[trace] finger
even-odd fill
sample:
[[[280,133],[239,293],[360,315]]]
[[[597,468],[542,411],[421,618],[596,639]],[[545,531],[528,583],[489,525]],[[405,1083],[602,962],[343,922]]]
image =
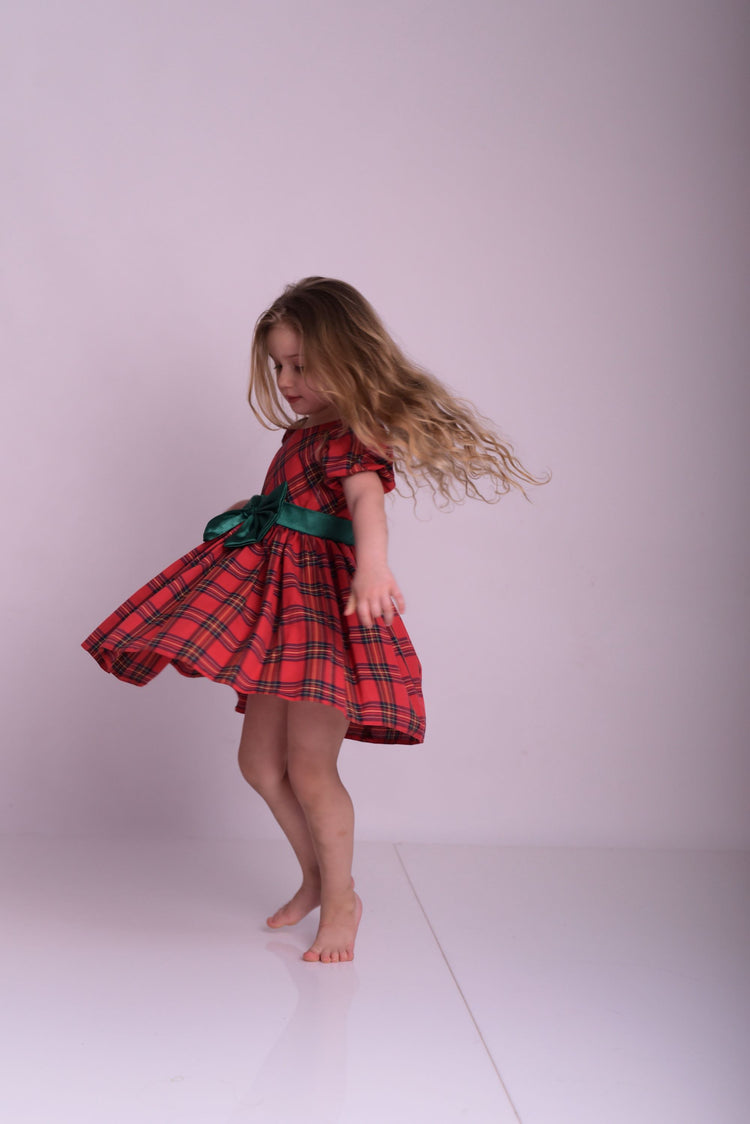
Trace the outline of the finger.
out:
[[[395,613],[394,606],[389,596],[384,595],[378,606],[378,611],[377,615],[382,618],[386,625],[391,625]]]
[[[364,600],[361,600],[356,603],[356,612],[360,622],[365,627],[372,627],[373,622],[371,610],[368,602]]]
[[[353,593],[350,593],[344,609],[344,616],[349,615],[355,612],[356,608],[355,598]]]
[[[397,586],[394,586],[392,592],[392,596],[399,611],[401,613],[405,612],[406,608],[405,600],[400,590]]]
[[[357,610],[360,622],[363,626],[368,628],[372,627],[373,623],[372,617],[369,608],[366,603],[362,603]]]

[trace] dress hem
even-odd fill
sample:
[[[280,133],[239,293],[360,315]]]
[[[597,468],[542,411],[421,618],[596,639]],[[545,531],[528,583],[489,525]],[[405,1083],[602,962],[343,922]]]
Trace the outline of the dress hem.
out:
[[[91,655],[103,670],[120,681],[135,686],[146,686],[167,666],[173,667],[176,672],[187,678],[202,678],[221,686],[230,686],[238,697],[234,710],[244,716],[246,700],[251,695],[262,695],[276,697],[290,702],[299,701],[310,701],[333,707],[349,719],[350,725],[345,734],[344,739],[374,744],[418,745],[424,742],[425,731],[423,724],[405,729],[397,725],[385,726],[375,720],[369,723],[364,715],[359,719],[353,719],[346,706],[329,699],[323,699],[311,691],[292,692],[260,683],[255,683],[245,688],[240,688],[219,676],[210,675],[196,667],[180,666],[167,653],[155,646],[149,646],[148,652],[159,656],[158,664],[149,677],[130,677],[113,670],[117,654],[116,649],[104,647],[84,641],[80,646]]]

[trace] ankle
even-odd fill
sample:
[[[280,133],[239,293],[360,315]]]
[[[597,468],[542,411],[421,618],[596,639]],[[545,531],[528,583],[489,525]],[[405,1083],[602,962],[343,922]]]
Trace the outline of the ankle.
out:
[[[356,897],[352,883],[348,884],[350,885],[332,888],[327,886],[321,894],[321,906],[324,911],[333,911],[348,910],[354,908],[356,901]]]

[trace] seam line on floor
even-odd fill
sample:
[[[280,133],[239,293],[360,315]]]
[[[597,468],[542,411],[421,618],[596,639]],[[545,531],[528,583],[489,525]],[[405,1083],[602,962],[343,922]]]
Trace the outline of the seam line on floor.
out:
[[[462,989],[439,939],[407,868],[399,848],[399,844],[394,844],[394,849],[402,869],[416,901],[459,994],[474,1027],[484,1048],[518,1124],[522,1124],[521,1118],[501,1074],[468,1001]]]

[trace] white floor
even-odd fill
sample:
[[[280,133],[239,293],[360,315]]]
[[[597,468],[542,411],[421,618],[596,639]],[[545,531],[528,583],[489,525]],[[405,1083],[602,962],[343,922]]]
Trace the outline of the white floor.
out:
[[[32,839],[0,840],[2,923],[0,941],[2,1031],[0,1117],[11,1124],[449,1124],[746,1124],[750,1117],[750,855],[675,852],[548,850],[373,844],[358,845],[355,874],[366,908],[353,965],[306,965],[299,958],[315,932],[315,917],[284,933],[270,933],[261,920],[295,885],[295,869],[283,842]]]

